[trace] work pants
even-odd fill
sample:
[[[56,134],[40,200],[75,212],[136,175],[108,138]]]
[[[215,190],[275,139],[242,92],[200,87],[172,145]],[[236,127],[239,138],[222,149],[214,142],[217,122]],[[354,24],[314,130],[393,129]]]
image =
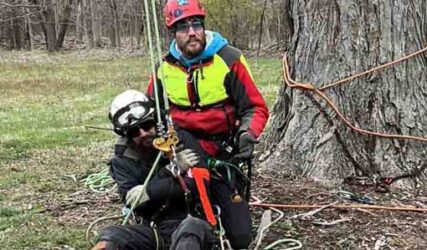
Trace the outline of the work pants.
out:
[[[190,249],[199,250],[210,250],[213,248],[215,241],[213,231],[206,221],[190,216],[185,219],[183,220],[166,220],[159,223],[154,228],[145,224],[122,226],[120,225],[110,226],[102,230],[99,241],[104,241],[111,242],[119,250],[152,250],[159,249],[164,250],[168,249],[175,250],[186,250]],[[156,235],[154,229],[159,233]]]
[[[210,192],[212,204],[220,207],[220,218],[226,233],[226,237],[230,242],[233,249],[247,249],[251,241],[252,236],[251,229],[252,224],[251,215],[247,201],[243,199],[237,202],[231,198],[235,195],[235,191],[222,179],[211,179],[210,186]]]

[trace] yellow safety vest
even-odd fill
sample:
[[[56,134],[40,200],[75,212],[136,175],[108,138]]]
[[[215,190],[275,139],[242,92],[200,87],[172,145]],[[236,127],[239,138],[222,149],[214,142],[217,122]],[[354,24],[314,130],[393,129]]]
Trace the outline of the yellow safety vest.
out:
[[[197,91],[199,98],[199,106],[204,107],[221,102],[228,98],[224,84],[225,78],[230,71],[230,70],[225,61],[219,55],[214,55],[213,62],[207,65],[203,65],[203,78],[202,75],[202,69],[198,68],[194,70],[193,75],[196,79],[195,79]],[[187,79],[188,73],[176,66],[167,62],[163,62],[161,66],[163,70],[163,75],[162,75],[159,67],[157,74],[158,77],[162,82],[168,97],[173,104],[180,106],[189,107],[191,104],[188,94],[187,87]]]

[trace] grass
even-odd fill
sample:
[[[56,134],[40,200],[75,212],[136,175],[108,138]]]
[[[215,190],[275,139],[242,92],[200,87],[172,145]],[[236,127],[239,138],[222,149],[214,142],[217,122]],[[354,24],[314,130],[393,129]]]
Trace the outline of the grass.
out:
[[[120,54],[110,51],[65,52],[53,54],[42,52],[0,52],[0,172],[0,245],[2,249],[84,249],[88,247],[84,239],[84,232],[87,226],[87,220],[91,221],[96,218],[89,218],[76,222],[54,213],[43,212],[44,207],[64,202],[73,193],[85,188],[81,181],[89,174],[101,170],[110,156],[115,136],[107,131],[86,129],[85,126],[110,127],[107,117],[108,107],[113,97],[125,89],[132,88],[144,90],[148,79],[150,68],[148,58]],[[250,58],[249,63],[258,86],[271,108],[276,95],[281,76],[280,59]]]

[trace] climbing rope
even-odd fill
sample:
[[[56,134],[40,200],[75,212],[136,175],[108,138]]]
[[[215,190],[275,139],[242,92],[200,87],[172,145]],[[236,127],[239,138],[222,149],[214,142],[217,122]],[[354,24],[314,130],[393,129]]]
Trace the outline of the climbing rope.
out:
[[[389,134],[371,131],[359,128],[354,125],[342,114],[336,106],[322,91],[326,89],[355,79],[356,78],[396,64],[414,57],[423,53],[427,51],[427,47],[426,47],[418,51],[402,58],[360,73],[335,82],[321,88],[316,88],[314,84],[308,83],[301,83],[297,82],[290,77],[289,64],[287,54],[284,55],[283,60],[283,71],[285,83],[291,88],[299,88],[305,90],[314,92],[327,102],[327,103],[335,112],[344,123],[353,130],[359,133],[366,135],[371,135],[385,138],[396,139],[419,140],[417,141],[427,142],[427,138],[414,136],[393,134]]]
[[[161,117],[159,100],[158,91],[158,87],[156,82],[157,80],[155,66],[155,58],[153,44],[152,39],[151,20],[149,10],[148,1],[144,0],[144,13],[146,13],[146,24],[148,40],[150,56],[150,59],[153,77],[154,92],[155,98],[156,112],[158,124],[158,127],[162,125],[161,121],[162,121]]]
[[[288,244],[292,244],[297,245],[287,248],[281,248],[279,249],[286,250],[293,250],[300,249],[302,248],[302,244],[300,241],[293,239],[281,239],[272,243],[266,247],[265,246],[264,250],[268,250],[272,249],[277,246],[285,243]]]
[[[153,175],[156,170],[162,154],[163,153],[159,152],[151,169],[143,184],[144,187],[146,188],[148,184],[149,181]],[[136,207],[136,203],[134,203],[131,207],[129,211],[125,217],[122,223],[122,225],[126,225],[128,222],[129,218],[133,213],[133,212]],[[137,200],[140,200],[143,194],[143,192],[141,192],[138,197]]]
[[[92,174],[87,177],[87,178],[83,180],[85,181],[84,185],[90,189],[92,191],[96,193],[107,193],[111,191],[116,188],[116,185],[114,181],[109,174],[108,168],[104,168],[101,172]]]
[[[256,244],[253,250],[257,250],[261,244],[264,235],[271,226],[279,221],[284,217],[284,213],[276,208],[271,208],[269,207],[267,208],[279,214],[277,218],[273,221],[269,223],[265,226],[264,227],[259,229],[260,230],[258,236],[257,234]],[[302,247],[302,243],[299,241],[295,239],[291,239],[285,238],[287,239],[280,239],[272,243],[266,247],[265,246],[264,250],[269,249],[271,249],[276,246],[284,243],[288,243],[291,242],[297,244],[297,248],[293,247],[289,248],[285,248],[282,250],[288,250],[299,249]],[[250,204],[250,205],[254,206],[254,204],[261,204],[262,201],[258,198],[254,196],[251,197],[256,201]]]
[[[94,246],[96,243],[91,240],[90,233],[93,227],[97,224],[101,222],[111,220],[120,219],[124,217],[124,215],[119,215],[117,216],[112,216],[99,218],[90,224],[86,231],[85,236],[86,239],[90,246]]]
[[[366,75],[385,68],[396,65],[397,64],[410,59],[423,53],[427,51],[427,47],[424,48],[408,55],[401,58],[373,68],[369,70],[356,74],[357,75],[350,76],[341,80],[336,81],[320,88],[318,89],[322,91],[327,89],[344,83],[349,82],[355,79]]]

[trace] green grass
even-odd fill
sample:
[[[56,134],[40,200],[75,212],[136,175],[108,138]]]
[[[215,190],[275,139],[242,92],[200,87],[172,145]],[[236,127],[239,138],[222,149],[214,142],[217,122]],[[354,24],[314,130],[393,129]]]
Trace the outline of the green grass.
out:
[[[143,57],[127,56],[110,51],[65,52],[53,54],[42,52],[0,52],[0,172],[0,249],[65,249],[67,245],[79,250],[88,248],[83,236],[88,222],[97,218],[86,218],[86,222],[74,223],[62,219],[53,213],[39,213],[45,206],[64,202],[70,194],[85,189],[81,181],[87,176],[102,169],[112,153],[111,147],[115,138],[112,132],[88,129],[84,126],[110,127],[107,117],[108,107],[113,97],[122,91],[129,88],[144,90],[150,73],[149,60]],[[274,102],[280,81],[280,59],[249,58],[249,62],[256,82],[271,108]]]

